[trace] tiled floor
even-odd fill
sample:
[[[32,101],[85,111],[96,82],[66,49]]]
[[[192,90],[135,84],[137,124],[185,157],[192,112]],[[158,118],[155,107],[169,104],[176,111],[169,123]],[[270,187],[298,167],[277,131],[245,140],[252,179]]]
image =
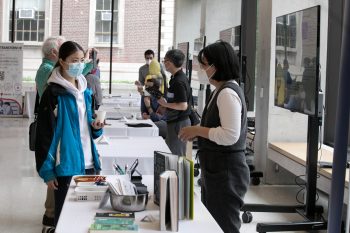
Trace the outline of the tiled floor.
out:
[[[37,175],[35,168],[35,164],[34,153],[29,151],[28,146],[28,128],[31,121],[29,119],[15,118],[0,118],[0,174],[2,186],[0,190],[0,233],[40,233],[42,228],[41,222],[44,209],[43,205],[46,192],[46,186],[43,182]],[[267,203],[296,204],[295,197],[298,187],[292,186],[266,186],[260,185],[251,187],[246,197],[246,203]],[[286,221],[301,220],[301,217],[295,214],[263,213],[253,213],[253,222],[248,224],[242,224],[241,232],[255,232],[256,222]]]

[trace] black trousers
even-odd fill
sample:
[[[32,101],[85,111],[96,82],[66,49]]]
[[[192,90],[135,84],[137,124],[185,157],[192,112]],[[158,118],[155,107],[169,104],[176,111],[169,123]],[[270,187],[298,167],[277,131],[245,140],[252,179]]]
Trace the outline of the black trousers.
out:
[[[199,155],[201,170],[202,191],[201,195],[203,203],[219,225],[225,233],[238,233],[241,225],[240,214],[240,210],[244,203],[243,200],[248,188],[250,178],[249,171],[244,152],[226,153],[204,151],[200,150]]]
[[[56,227],[60,216],[60,214],[66,197],[67,191],[68,193],[69,186],[71,182],[72,176],[60,176],[62,177],[57,177],[58,186],[57,190],[54,191],[55,205],[55,225]],[[96,174],[95,169],[91,168],[93,169],[86,169],[85,172],[86,175],[94,175]]]

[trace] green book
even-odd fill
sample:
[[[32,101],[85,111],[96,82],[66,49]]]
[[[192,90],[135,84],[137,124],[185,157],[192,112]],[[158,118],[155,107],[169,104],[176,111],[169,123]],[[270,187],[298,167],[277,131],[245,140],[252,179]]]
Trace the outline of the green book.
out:
[[[128,218],[97,218],[94,223],[97,224],[113,224],[111,225],[115,224],[130,225],[134,224],[134,219]]]
[[[126,224],[91,224],[89,231],[91,233],[96,233],[103,232],[105,231],[109,233],[114,231],[119,233],[122,232],[138,232],[138,225],[134,224],[130,225]]]

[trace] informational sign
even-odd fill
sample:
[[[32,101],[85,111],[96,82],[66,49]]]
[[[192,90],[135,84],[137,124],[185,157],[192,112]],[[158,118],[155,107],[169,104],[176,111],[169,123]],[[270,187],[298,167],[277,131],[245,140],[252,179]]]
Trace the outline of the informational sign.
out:
[[[13,43],[0,43],[0,116],[5,115],[22,115],[22,90],[23,68],[23,44]]]

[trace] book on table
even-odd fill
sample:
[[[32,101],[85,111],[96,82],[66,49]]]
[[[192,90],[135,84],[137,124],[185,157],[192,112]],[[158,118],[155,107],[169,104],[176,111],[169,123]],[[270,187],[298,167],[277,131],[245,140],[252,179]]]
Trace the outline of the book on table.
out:
[[[130,212],[97,212],[95,215],[95,219],[107,218],[116,219],[130,219],[134,220],[135,218],[135,214],[132,212],[128,213]]]
[[[105,232],[112,233],[127,233],[138,232],[138,225],[134,224],[128,225],[130,224],[95,224],[95,223],[90,225],[89,233],[107,233]]]
[[[125,232],[129,233],[134,232],[138,232],[138,225],[134,223],[135,219],[135,214],[133,213],[109,212],[97,212],[94,218],[94,223],[90,225],[89,232],[92,233],[100,233],[104,232],[113,233],[121,233]]]
[[[178,212],[179,210],[179,206],[178,177],[176,171],[172,170],[168,170],[160,174],[160,201],[159,205],[160,211],[160,230],[165,231],[168,229],[172,231],[178,231],[178,226],[179,216]]]
[[[194,211],[193,213],[194,205],[194,164],[192,160],[190,160],[183,156],[178,156],[170,153],[155,151],[154,154],[154,202],[159,205],[159,199],[160,195],[159,188],[159,177],[161,173],[167,170],[174,170],[178,173],[179,187],[179,219],[193,219]]]

